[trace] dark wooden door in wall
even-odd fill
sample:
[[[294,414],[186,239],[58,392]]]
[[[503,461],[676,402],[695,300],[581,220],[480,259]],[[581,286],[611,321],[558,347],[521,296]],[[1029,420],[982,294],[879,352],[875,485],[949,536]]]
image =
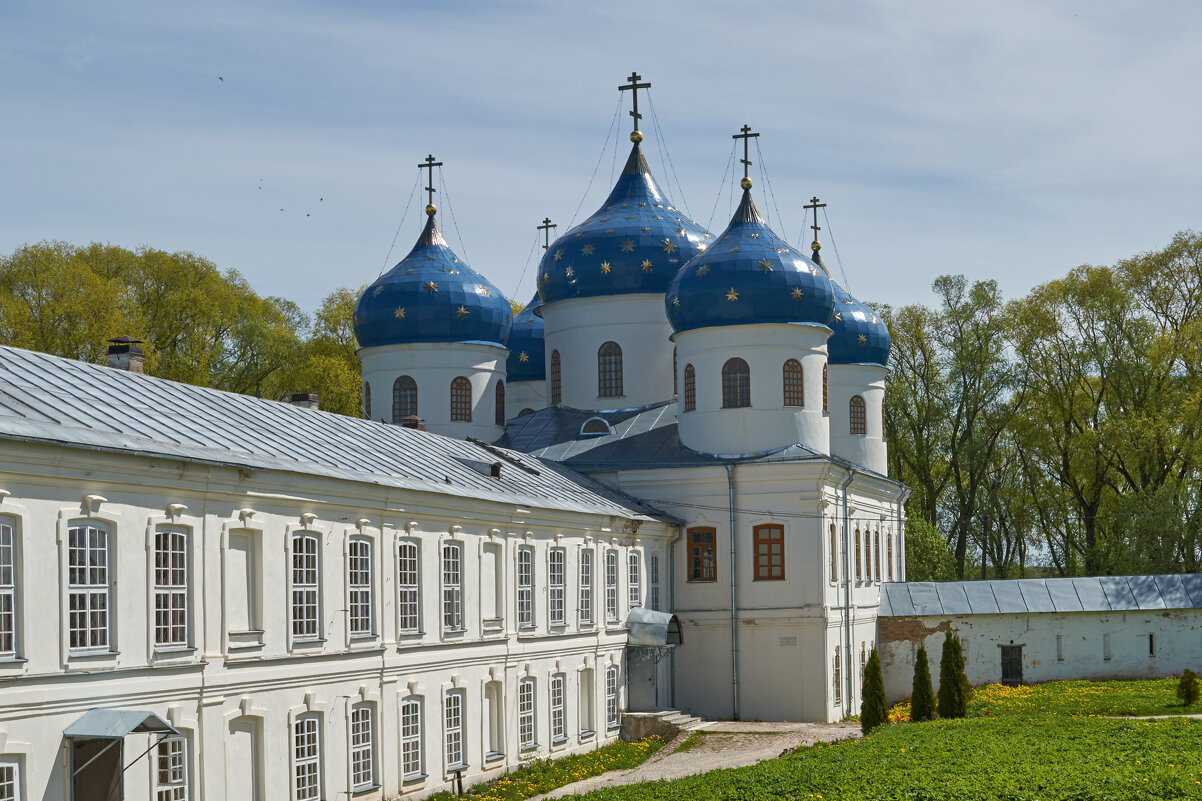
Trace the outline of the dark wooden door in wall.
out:
[[[1001,645],[1001,664],[1002,684],[1009,686],[1017,686],[1023,684],[1022,671],[1022,645]]]

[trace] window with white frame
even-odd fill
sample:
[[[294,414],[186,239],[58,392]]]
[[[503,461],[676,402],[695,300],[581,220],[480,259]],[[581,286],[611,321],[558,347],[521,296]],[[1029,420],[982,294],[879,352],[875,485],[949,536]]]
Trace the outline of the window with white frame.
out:
[[[310,801],[321,798],[320,779],[320,735],[319,722],[316,716],[308,715],[295,720],[293,730],[293,753],[294,797],[295,801]]]
[[[19,801],[21,797],[19,767],[18,763],[0,757],[0,801]]]
[[[550,691],[551,734],[553,742],[560,742],[566,740],[565,689],[565,678],[563,674],[556,674],[551,677]]]
[[[606,719],[608,728],[617,728],[620,724],[618,697],[618,667],[611,665],[606,668]]]
[[[443,593],[443,620],[444,628],[450,631],[461,631],[464,627],[462,604],[462,544],[457,542],[449,542],[443,544],[442,553]]]
[[[605,555],[605,592],[606,614],[608,621],[617,621],[619,617],[618,596],[618,555],[616,550],[608,549]]]
[[[519,744],[522,749],[534,748],[536,744],[535,729],[535,684],[534,679],[527,678],[519,681],[518,703],[519,719]]]
[[[649,602],[650,608],[657,611],[661,610],[660,598],[659,558],[658,554],[651,554],[648,561],[649,585]]]
[[[628,555],[628,594],[629,604],[631,608],[641,606],[642,601],[641,594],[641,572],[640,557],[638,552],[631,550]]]
[[[517,619],[520,627],[529,627],[534,625],[533,597],[533,548],[526,546],[520,546],[517,551]]]
[[[155,762],[156,773],[155,796],[156,801],[188,801],[187,781],[186,741],[181,737],[169,737],[157,743]],[[1,792],[0,799],[7,798]]]
[[[348,544],[348,575],[350,636],[369,636],[374,633],[372,601],[372,542],[364,538],[352,538]]]
[[[418,544],[413,541],[402,541],[398,548],[398,628],[401,633],[414,633],[420,631],[420,568]]]
[[[446,755],[447,770],[455,770],[466,766],[463,747],[463,733],[464,691],[456,690],[447,693],[444,699],[444,720]]]
[[[591,668],[580,671],[579,710],[579,728],[581,737],[588,737],[595,733],[595,720],[594,713],[595,699],[594,672]]]
[[[350,761],[352,784],[353,790],[360,790],[372,787],[375,783],[374,760],[374,731],[373,710],[371,705],[365,703],[354,706],[351,715],[351,744]]]
[[[17,650],[16,635],[16,546],[14,525],[8,520],[0,517],[0,656],[14,656]]]
[[[155,612],[154,629],[156,646],[171,647],[183,647],[188,645],[188,586],[187,533],[180,529],[159,529],[154,536],[154,594]]]
[[[593,551],[587,548],[582,550],[579,555],[579,608],[578,615],[580,624],[590,624],[594,622],[593,611]]]
[[[109,533],[107,529],[92,524],[77,524],[68,529],[68,578],[69,638],[70,648],[76,650],[109,648],[109,615],[111,596],[109,569]]]
[[[551,548],[548,555],[549,614],[549,621],[551,625],[564,625],[566,621],[566,551],[562,548]]]
[[[319,551],[320,541],[317,535],[312,532],[298,532],[293,535],[292,544],[292,632],[294,639],[317,639],[319,635],[319,598],[320,588]]]
[[[402,701],[400,714],[402,769],[402,773],[405,778],[412,778],[423,774],[422,727],[422,703],[420,698],[410,697]]]

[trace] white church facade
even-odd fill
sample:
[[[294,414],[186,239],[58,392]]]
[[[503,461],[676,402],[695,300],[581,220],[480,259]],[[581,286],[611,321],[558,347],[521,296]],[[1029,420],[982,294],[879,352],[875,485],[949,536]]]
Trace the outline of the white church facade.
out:
[[[882,583],[904,580],[904,486],[888,478],[882,416],[889,334],[877,316],[830,279],[815,242],[807,256],[773,233],[756,209],[746,174],[740,204],[725,232],[711,233],[681,213],[655,184],[635,130],[625,168],[601,209],[548,245],[539,267],[537,296],[515,316],[503,294],[451,251],[439,229],[434,204],[414,249],[364,291],[354,313],[363,371],[364,420],[167,381],[0,346],[0,801],[154,797],[156,801],[415,797],[495,777],[528,759],[592,749],[617,737],[624,711],[681,708],[712,718],[831,721],[859,711],[860,668],[875,643]]]

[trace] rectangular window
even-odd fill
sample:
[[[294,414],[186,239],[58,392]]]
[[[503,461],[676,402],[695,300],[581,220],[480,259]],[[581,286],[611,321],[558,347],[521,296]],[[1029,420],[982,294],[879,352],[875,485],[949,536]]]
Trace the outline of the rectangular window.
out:
[[[535,684],[533,679],[522,679],[519,683],[518,705],[519,717],[519,740],[520,748],[524,750],[536,747],[535,726]]]
[[[463,748],[463,712],[464,702],[463,691],[456,690],[446,693],[444,704],[444,719],[446,754],[446,758],[448,770],[454,770],[466,767]]]
[[[590,624],[594,622],[592,593],[593,587],[593,551],[587,548],[580,551],[579,580],[579,621],[583,624]]]
[[[0,519],[0,656],[13,656],[16,652],[16,549],[14,526],[5,519]]]
[[[864,559],[865,563],[865,577],[868,582],[873,581],[873,553],[871,537],[872,537],[871,531],[866,529],[863,534]]]
[[[374,753],[372,707],[366,704],[360,704],[353,708],[351,719],[351,772],[353,789],[360,790],[374,786]]]
[[[829,527],[829,541],[828,545],[829,557],[828,574],[830,583],[837,583],[838,579],[838,537],[835,523],[831,523]]]
[[[566,573],[566,551],[561,548],[552,548],[549,552],[548,573],[549,595],[549,617],[551,625],[566,625],[566,591],[565,587]]]
[[[422,774],[422,724],[421,703],[419,699],[411,697],[402,702],[400,718],[401,728],[402,771],[404,777],[411,778]]]
[[[1107,661],[1111,660],[1112,655],[1111,652],[1111,635],[1108,633],[1103,633],[1103,659]]]
[[[187,534],[183,530],[157,530],[154,537],[154,558],[155,562],[154,579],[155,618],[154,626],[156,646],[173,646],[180,647],[188,645],[187,575]]]
[[[616,550],[608,549],[605,555],[605,596],[607,621],[619,621],[618,590],[618,556]]]
[[[155,757],[156,775],[156,801],[187,801],[187,766],[185,740],[179,737],[171,737],[158,743]],[[1,791],[0,799],[8,798]]]
[[[504,731],[505,727],[503,697],[503,686],[501,681],[493,681],[487,683],[485,687],[485,702],[487,717],[487,750],[486,761],[504,755]]]
[[[534,623],[533,596],[533,549],[527,546],[519,546],[517,554],[518,559],[517,572],[517,616],[519,627],[532,627]]]
[[[557,674],[551,677],[550,690],[551,732],[553,742],[561,742],[566,740],[565,701],[565,678],[563,674]]]
[[[881,581],[882,572],[880,563],[882,558],[881,547],[881,536],[878,528],[873,534],[873,552],[875,559],[873,572],[876,581]]]
[[[0,801],[20,801],[20,780],[17,763],[12,762],[0,762]]]
[[[659,554],[650,554],[648,566],[650,594],[649,602],[650,608],[657,611],[661,610],[660,599]]]
[[[580,672],[579,711],[579,725],[581,737],[589,737],[595,733],[594,705],[595,701],[594,670],[587,669]]]
[[[229,533],[226,557],[226,615],[228,632],[231,636],[231,642],[247,642],[247,634],[261,632],[260,570],[261,560],[259,555],[257,533],[243,530]],[[257,641],[257,637],[250,641]]]
[[[411,541],[402,541],[398,546],[398,625],[400,633],[416,633],[420,631],[420,619],[419,558],[418,543]]]
[[[1064,635],[1056,635],[1056,658],[1058,662],[1062,662],[1065,660],[1064,651]]]
[[[317,639],[319,635],[319,594],[320,590],[319,551],[320,542],[317,536],[309,531],[293,535],[292,572],[292,631],[294,639]]]
[[[70,647],[77,650],[109,648],[109,611],[110,607],[109,556],[109,533],[105,529],[89,525],[77,525],[68,530],[68,571],[69,635]]]
[[[606,716],[608,728],[617,728],[620,724],[618,697],[618,667],[609,665],[606,670]]]
[[[628,555],[628,599],[631,609],[642,605],[641,592],[641,573],[640,556],[638,552],[632,550]]]
[[[462,544],[455,542],[443,544],[443,621],[445,629],[449,631],[462,631],[464,627],[462,608]]]
[[[293,741],[294,763],[294,801],[312,801],[321,797],[320,784],[320,734],[317,717],[308,716],[300,718],[295,722]]]
[[[893,556],[894,542],[894,538],[892,532],[886,533],[887,561],[887,576],[889,581],[894,581],[894,560]]]
[[[689,581],[708,582],[716,581],[716,561],[715,542],[716,534],[714,528],[690,528],[688,532]]]
[[[855,565],[856,581],[863,581],[862,549],[861,538],[861,533],[858,527],[855,531]]]
[[[1152,633],[1148,633],[1148,655],[1153,658],[1156,654],[1155,645],[1155,635]]]
[[[841,691],[842,682],[841,679],[841,662],[840,649],[837,645],[834,650],[832,678],[833,684],[833,697],[835,705],[840,705],[842,700]]]
[[[348,557],[348,575],[350,632],[351,636],[367,636],[374,633],[372,606],[372,543],[365,539],[353,539],[349,542]]]
[[[772,524],[766,524],[753,527],[753,542],[755,558],[754,579],[758,581],[763,580],[781,580],[785,579],[784,566],[784,530],[782,525]]]

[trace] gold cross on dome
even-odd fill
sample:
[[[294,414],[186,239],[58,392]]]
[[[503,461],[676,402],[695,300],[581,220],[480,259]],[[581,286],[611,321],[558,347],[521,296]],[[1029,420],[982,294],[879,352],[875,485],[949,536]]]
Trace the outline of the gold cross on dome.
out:
[[[544,219],[543,224],[536,227],[537,229],[545,232],[545,237],[544,250],[549,249],[549,238],[551,230],[557,228],[557,225],[552,223],[550,218],[548,217]]]
[[[812,225],[810,226],[814,232],[814,237],[812,245],[818,245],[818,231],[822,229],[817,224],[817,212],[819,208],[824,208],[828,205],[824,203],[819,203],[819,197],[813,196],[809,205],[802,207],[808,210],[813,210],[814,214],[814,220]],[[816,250],[819,248],[812,248]]]
[[[651,85],[649,82],[639,83],[642,76],[632,71],[632,75],[628,77],[629,84],[619,86],[619,91],[631,90],[633,98],[633,110],[629,112],[633,119],[633,131],[638,131],[638,122],[642,115],[638,111],[638,89],[649,89]]]
[[[741,162],[744,166],[744,179],[749,179],[749,168],[752,163],[749,159],[749,139],[759,137],[759,133],[752,133],[749,125],[745,125],[740,129],[741,133],[732,135],[732,139],[742,139],[744,143],[744,156]]]
[[[429,184],[425,188],[428,194],[428,206],[433,204],[432,198],[435,191],[433,187],[433,181],[432,176],[434,167],[440,167],[444,164],[441,162],[436,162],[432,154],[429,154],[423,162],[418,165],[419,169],[426,169],[428,172],[427,183]]]

